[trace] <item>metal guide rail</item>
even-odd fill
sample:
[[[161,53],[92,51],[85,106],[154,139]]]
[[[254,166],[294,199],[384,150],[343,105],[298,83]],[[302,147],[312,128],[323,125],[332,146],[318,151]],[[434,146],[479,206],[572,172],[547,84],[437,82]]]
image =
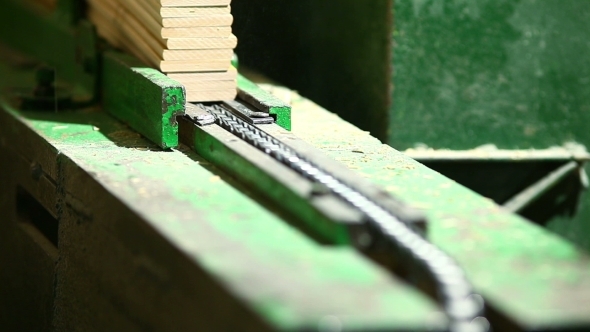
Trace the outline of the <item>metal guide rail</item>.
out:
[[[369,228],[372,235],[379,238],[391,254],[401,257],[400,263],[406,270],[418,270],[428,276],[436,292],[435,296],[443,308],[450,321],[450,331],[485,331],[490,327],[484,315],[484,307],[483,298],[474,292],[463,271],[452,258],[425,239],[397,216],[395,211],[383,205],[332,174],[317,163],[267,133],[256,125],[256,119],[263,118],[259,112],[252,111],[243,103],[232,101],[219,104],[196,104],[197,109],[189,105],[186,117],[199,126],[204,127],[215,123],[248,144],[312,183],[316,195],[329,194],[337,197],[346,204],[360,213],[365,227]]]

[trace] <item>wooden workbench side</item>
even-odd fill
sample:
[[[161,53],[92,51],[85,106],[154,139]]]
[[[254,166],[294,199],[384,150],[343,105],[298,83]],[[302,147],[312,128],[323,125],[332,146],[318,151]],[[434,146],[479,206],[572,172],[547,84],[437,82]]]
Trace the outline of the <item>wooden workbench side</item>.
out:
[[[62,329],[83,328],[87,330],[165,330],[204,326],[224,330],[263,330],[268,328],[283,330],[315,329],[326,316],[333,315],[353,329],[423,330],[444,327],[445,319],[431,301],[365,259],[351,248],[330,248],[315,242],[267,210],[247,195],[248,191],[186,148],[163,152],[103,112],[57,113],[18,112],[1,110],[0,115],[0,136],[11,142],[17,141],[8,128],[19,128],[19,139],[32,146],[41,146],[47,141],[55,153],[48,163],[56,163],[56,189],[59,225],[59,258],[56,275],[54,325]],[[24,282],[15,275],[5,275],[15,283]],[[21,258],[20,250],[9,254]],[[38,155],[32,154],[28,159],[35,160]]]

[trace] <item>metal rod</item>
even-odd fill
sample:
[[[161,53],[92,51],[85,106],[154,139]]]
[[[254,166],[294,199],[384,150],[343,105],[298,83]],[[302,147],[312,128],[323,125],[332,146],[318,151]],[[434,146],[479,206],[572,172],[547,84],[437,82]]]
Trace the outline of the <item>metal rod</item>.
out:
[[[575,161],[571,161],[552,172],[548,175],[527,188],[502,205],[507,210],[513,213],[517,213],[521,211],[541,196],[559,183],[573,172],[579,168],[579,164]]]

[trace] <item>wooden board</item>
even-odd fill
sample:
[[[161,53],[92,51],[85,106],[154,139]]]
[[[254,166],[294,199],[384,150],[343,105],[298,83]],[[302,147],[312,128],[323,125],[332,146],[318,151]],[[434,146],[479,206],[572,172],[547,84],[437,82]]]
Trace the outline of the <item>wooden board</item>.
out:
[[[164,27],[183,27],[206,26],[228,26],[232,25],[233,21],[233,16],[230,14],[222,14],[220,15],[210,15],[199,17],[193,17],[171,18],[162,18],[160,23]]]
[[[224,90],[218,91],[186,91],[187,95],[187,101],[192,102],[205,102],[213,100],[234,100],[237,94],[237,90],[235,88],[233,89]]]
[[[211,15],[220,15],[227,14],[231,13],[231,7],[227,6],[225,7],[162,7],[159,12],[162,18],[179,17],[195,17]]]
[[[211,81],[207,81],[205,80],[203,81],[189,82],[184,84],[186,90],[193,91],[227,91],[235,88],[236,84],[236,80],[220,81],[215,80]]]
[[[192,83],[202,81],[212,81],[219,80],[217,81],[233,80],[237,80],[237,70],[233,67],[223,72],[216,72],[194,73],[167,73],[168,77],[180,81],[188,83]]]
[[[174,79],[185,85],[189,95],[187,101],[212,101],[226,99],[231,99],[235,96],[237,72],[230,70],[233,50],[237,45],[237,39],[232,33],[231,23],[233,19],[229,0],[88,0],[89,5],[88,16],[95,24],[100,35],[113,45],[131,53],[147,64],[169,74],[177,73]]]
[[[159,66],[163,72],[207,72],[222,71],[227,70],[227,61],[221,60],[216,61],[212,60],[201,60],[203,61],[195,60],[186,60],[182,61],[160,61]]]
[[[166,39],[173,38],[194,38],[201,37],[212,38],[217,37],[221,38],[229,36],[233,33],[231,27],[185,27],[181,28],[177,27],[164,27],[160,29],[162,38]]]
[[[231,61],[234,52],[230,49],[220,49],[198,50],[170,50],[166,49],[162,51],[161,58],[164,60],[174,61],[187,60],[196,60],[217,59],[222,60]]]
[[[212,49],[227,48],[234,49],[237,45],[237,39],[233,34],[229,37],[223,38],[174,38],[166,40],[165,43],[168,48],[172,50],[176,49],[180,50],[193,49]]]
[[[232,0],[149,0],[148,2],[161,5],[163,7],[182,7],[201,6],[205,7],[210,6],[229,6],[231,1]]]

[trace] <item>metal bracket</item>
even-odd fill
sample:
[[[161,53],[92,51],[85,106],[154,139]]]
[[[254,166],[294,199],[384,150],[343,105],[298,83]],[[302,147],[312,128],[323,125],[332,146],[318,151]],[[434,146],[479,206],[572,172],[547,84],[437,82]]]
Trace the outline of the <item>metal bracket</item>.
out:
[[[189,103],[187,103],[185,107],[185,116],[193,122],[200,126],[206,126],[211,125],[215,123],[215,117],[199,106]]]
[[[223,101],[223,106],[229,111],[243,120],[250,124],[254,125],[267,124],[271,124],[275,122],[274,118],[270,116],[270,114],[266,112],[257,111],[253,111],[247,107],[243,104],[234,100]]]

